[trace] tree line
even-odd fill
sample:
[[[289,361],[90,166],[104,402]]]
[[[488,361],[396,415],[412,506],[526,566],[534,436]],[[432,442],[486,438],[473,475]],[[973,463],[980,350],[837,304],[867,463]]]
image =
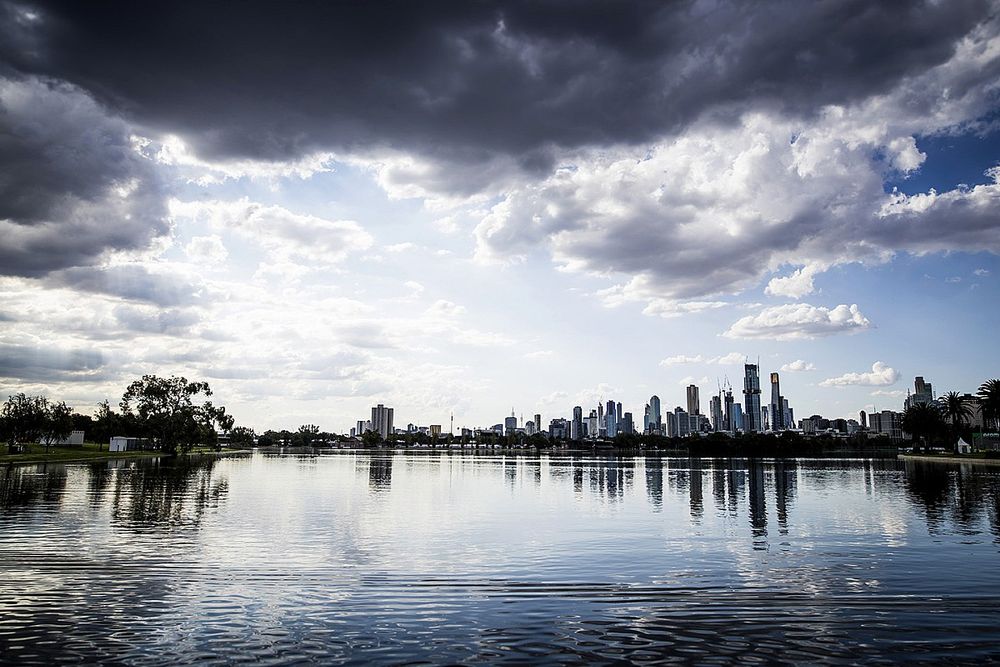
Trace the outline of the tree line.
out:
[[[144,438],[155,448],[172,455],[189,451],[196,445],[219,446],[218,433],[254,440],[253,431],[244,427],[234,427],[234,419],[223,406],[216,406],[209,399],[213,393],[207,382],[192,381],[176,376],[164,378],[153,375],[145,375],[127,386],[116,411],[107,400],[100,403],[94,417],[77,414],[64,402],[52,402],[41,396],[29,396],[22,393],[10,396],[0,410],[0,438],[7,443],[11,452],[19,445],[41,441],[47,447],[68,437],[73,430],[85,430],[92,441],[105,443],[115,436]]]

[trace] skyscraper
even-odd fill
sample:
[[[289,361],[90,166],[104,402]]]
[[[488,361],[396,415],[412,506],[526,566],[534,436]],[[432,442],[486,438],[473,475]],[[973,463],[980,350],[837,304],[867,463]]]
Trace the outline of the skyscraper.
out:
[[[581,406],[575,406],[573,409],[573,418],[570,427],[570,438],[573,440],[580,440],[583,436],[583,414]]]
[[[782,431],[788,426],[786,420],[784,413],[784,399],[780,392],[779,375],[776,371],[770,374],[771,392],[771,400],[769,408],[770,416],[770,430],[775,431]]]
[[[650,433],[658,434],[662,435],[664,431],[661,410],[661,402],[657,395],[652,395],[649,401],[650,415]]]
[[[710,414],[713,431],[717,432],[724,431],[725,427],[723,414],[722,401],[720,395],[713,395],[710,401]]]
[[[614,438],[617,434],[617,427],[618,423],[616,403],[612,400],[608,400],[606,405],[605,418],[606,423],[605,426],[606,436],[609,438]]]
[[[744,407],[743,411],[745,432],[761,432],[761,419],[760,390],[758,368],[757,364],[745,364],[744,393]]]
[[[541,415],[539,414],[535,414],[534,416],[535,428],[535,432],[540,433],[541,431]]]
[[[724,407],[724,419],[725,431],[731,433],[735,433],[737,429],[734,407],[736,405],[731,388],[725,390],[723,399]]]
[[[383,440],[387,439],[389,435],[393,433],[393,408],[386,408],[383,404],[379,404],[371,409],[371,430],[379,434]]]
[[[506,435],[512,435],[516,430],[518,421],[515,415],[514,409],[512,408],[511,416],[504,419],[504,431]]]
[[[687,402],[687,410],[688,414],[693,415],[700,414],[700,408],[699,389],[696,385],[692,384],[686,388]]]

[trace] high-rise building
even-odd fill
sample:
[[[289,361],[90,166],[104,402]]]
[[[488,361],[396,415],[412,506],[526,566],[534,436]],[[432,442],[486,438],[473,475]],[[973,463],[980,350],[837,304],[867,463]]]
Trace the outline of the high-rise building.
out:
[[[570,427],[570,438],[573,440],[579,440],[583,438],[584,429],[583,425],[582,406],[575,406],[573,409],[573,418]]]
[[[687,406],[687,414],[694,415],[700,414],[700,409],[699,390],[698,386],[691,384],[686,388]]]
[[[600,431],[597,410],[591,410],[585,424],[586,435],[587,437],[596,438]]]
[[[779,374],[775,372],[770,373],[771,393],[771,401],[769,406],[770,418],[770,430],[775,431],[782,431],[788,426],[784,414],[784,397],[781,395],[779,381]]]
[[[623,421],[623,415],[622,406],[621,402],[616,402],[616,420],[619,425]]]
[[[383,440],[387,439],[393,432],[393,408],[387,408],[383,404],[379,404],[371,409],[371,423],[370,430],[378,433]]]
[[[867,415],[865,410],[861,410],[859,413],[859,423],[862,428],[867,429],[868,427]]]
[[[726,389],[723,399],[724,411],[724,422],[725,426],[724,430],[729,433],[735,433],[737,429],[734,406],[736,406],[734,399],[733,394],[731,389]]]
[[[795,424],[793,413],[786,398],[782,398],[782,410],[784,429],[793,429]]]
[[[649,432],[655,434],[663,434],[663,424],[661,412],[661,403],[659,398],[655,395],[651,396],[649,401],[650,415],[650,428]]]
[[[934,399],[932,384],[924,381],[923,376],[916,376],[914,383],[914,392],[908,395],[904,403],[904,410],[914,405],[932,403]]]
[[[511,416],[504,418],[504,433],[507,435],[512,435],[516,431],[518,422],[517,418],[513,409],[512,410]]]
[[[745,364],[744,391],[744,431],[754,433],[761,432],[761,418],[760,391],[758,369],[757,364]]]
[[[606,422],[605,429],[607,438],[614,438],[617,434],[618,419],[617,418],[617,408],[615,402],[610,399],[607,403],[605,415]]]
[[[644,406],[643,429],[643,434],[650,434],[650,429],[649,425],[650,421],[650,407],[648,403]]]
[[[722,400],[720,395],[713,395],[710,401],[710,413],[712,425],[712,430],[716,432],[724,431],[725,427],[722,404]]]
[[[624,412],[623,415],[622,421],[620,425],[619,432],[631,435],[635,432],[633,421],[633,416],[631,412]]]
[[[535,432],[539,433],[542,431],[541,422],[541,414],[535,414],[534,417],[535,428]]]
[[[689,435],[691,431],[691,416],[692,415],[679,406],[674,409],[674,422],[677,426],[673,437],[683,437]]]
[[[740,431],[746,432],[746,426],[741,403],[733,402],[733,411],[732,415],[733,419],[733,432]]]

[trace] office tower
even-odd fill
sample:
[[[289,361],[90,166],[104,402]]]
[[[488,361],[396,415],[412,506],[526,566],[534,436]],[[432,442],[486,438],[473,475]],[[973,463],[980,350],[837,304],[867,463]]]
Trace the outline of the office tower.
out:
[[[771,400],[769,408],[770,416],[770,430],[775,431],[781,431],[785,429],[787,425],[785,421],[783,413],[784,397],[781,395],[779,381],[779,374],[775,372],[770,373],[771,393]]]
[[[761,418],[760,391],[758,369],[757,364],[745,364],[744,393],[744,431],[756,433],[761,431]]]
[[[542,429],[541,426],[541,414],[535,414],[534,417],[535,428],[535,432],[540,433]]]
[[[605,429],[607,438],[614,438],[617,434],[617,428],[618,424],[617,415],[617,410],[615,402],[610,399],[607,403],[605,415],[606,422]]]
[[[619,431],[630,435],[635,432],[633,421],[633,416],[631,412],[624,412],[622,420]]]
[[[586,436],[593,438],[597,438],[600,430],[597,411],[592,409],[586,421]]]
[[[393,408],[386,408],[383,404],[379,404],[372,408],[371,417],[371,430],[377,432],[383,440],[387,439],[393,432]]]
[[[573,409],[573,418],[570,427],[570,438],[573,440],[579,440],[583,438],[583,425],[582,406],[575,406]]]
[[[621,424],[623,417],[622,406],[621,402],[616,402],[616,419],[617,423]]]
[[[934,402],[932,384],[925,382],[923,376],[916,376],[914,383],[914,393],[908,395],[904,403],[904,409],[920,404],[928,404]]]
[[[644,434],[650,434],[650,429],[649,425],[650,421],[650,407],[648,403],[644,406],[643,431]]]
[[[867,416],[865,410],[861,410],[859,413],[859,423],[862,428],[867,429],[868,425]]]
[[[724,402],[724,417],[725,431],[729,433],[735,433],[737,429],[734,407],[735,405],[733,394],[731,389],[726,389],[723,400]]]
[[[530,436],[538,432],[535,426],[535,422],[532,420],[530,420],[525,423],[525,434]]]
[[[734,432],[739,431],[746,432],[746,426],[741,403],[733,402],[733,426]]]
[[[662,435],[664,430],[661,412],[661,405],[660,400],[657,395],[652,395],[649,401],[650,415],[650,433],[658,434]]]
[[[515,415],[514,409],[512,408],[511,416],[504,419],[504,430],[505,434],[509,435],[513,434],[516,430],[518,421]]]
[[[691,416],[692,415],[679,406],[674,409],[674,418],[676,425],[675,437],[683,437],[689,435],[691,431]]]
[[[769,426],[769,408],[765,406],[761,408],[761,431],[767,431],[771,430]]]
[[[794,421],[792,416],[792,412],[787,399],[782,396],[782,411],[783,429],[790,429],[794,428]]]
[[[358,420],[356,426],[356,434],[359,436],[363,435],[366,431],[370,429],[370,423],[366,420]]]
[[[722,398],[718,395],[713,395],[710,401],[710,413],[712,424],[712,430],[716,432],[724,431],[725,427],[722,404]]]
[[[687,411],[689,415],[695,415],[700,414],[699,388],[694,384],[688,386],[686,390],[687,400]]]

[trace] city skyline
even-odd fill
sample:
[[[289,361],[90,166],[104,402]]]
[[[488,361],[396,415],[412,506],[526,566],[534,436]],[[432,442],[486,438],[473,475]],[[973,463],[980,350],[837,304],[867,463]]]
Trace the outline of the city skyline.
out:
[[[718,381],[728,381],[742,404],[744,359],[759,360],[760,408],[744,418],[774,420],[769,372],[782,373],[779,396],[790,397],[796,413],[847,417],[904,401],[909,378],[923,374],[942,390],[970,391],[1000,372],[1000,351],[994,341],[1000,297],[1000,137],[995,120],[1000,77],[1000,20],[993,3],[916,3],[908,8],[735,3],[587,4],[572,12],[528,4],[296,5],[283,8],[111,3],[99,6],[29,0],[3,4],[0,21],[0,216],[0,396],[22,392],[59,398],[86,413],[145,373],[207,381],[238,422],[260,428],[316,423],[344,433],[380,402],[421,423],[487,424],[513,404],[527,413],[558,414],[614,396],[640,428],[649,396],[664,398],[662,417],[686,403],[685,387],[699,385],[705,414]]]

